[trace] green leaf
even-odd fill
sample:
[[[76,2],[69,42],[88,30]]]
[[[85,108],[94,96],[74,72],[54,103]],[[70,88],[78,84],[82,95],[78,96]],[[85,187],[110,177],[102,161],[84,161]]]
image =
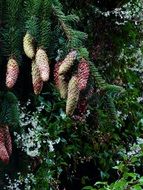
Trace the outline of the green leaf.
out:
[[[132,190],[142,190],[142,187],[140,185],[137,185],[133,186]]]
[[[83,190],[97,190],[91,186],[87,186],[83,188],[81,189]]]
[[[143,178],[142,176],[139,180],[139,182],[142,186],[143,184]]]

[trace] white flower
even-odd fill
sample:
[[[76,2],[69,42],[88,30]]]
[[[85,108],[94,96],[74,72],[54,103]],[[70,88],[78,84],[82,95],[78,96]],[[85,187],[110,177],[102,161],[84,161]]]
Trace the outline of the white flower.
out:
[[[63,120],[66,118],[66,114],[61,108],[60,110],[60,115]]]

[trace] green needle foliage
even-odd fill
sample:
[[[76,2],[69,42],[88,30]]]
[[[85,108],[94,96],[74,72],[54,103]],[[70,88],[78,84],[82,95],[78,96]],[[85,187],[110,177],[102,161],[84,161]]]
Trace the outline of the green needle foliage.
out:
[[[26,14],[25,13],[24,19],[26,23],[25,30],[29,33],[36,39],[38,35],[39,29],[38,20],[39,22],[38,18],[39,19],[38,15],[41,10],[41,5],[42,5],[41,1],[31,0],[29,1],[23,1],[25,2],[24,5],[24,10]]]
[[[79,18],[75,15],[67,15],[67,16],[63,13],[62,8],[62,6],[59,1],[55,0],[53,2],[53,11],[55,15],[58,19],[59,23],[61,27],[61,28],[65,34],[68,42],[67,47],[70,49],[74,48],[78,48],[78,47],[82,46],[82,44],[83,40],[87,37],[85,33],[72,29],[70,25],[69,24],[70,22],[74,22],[79,20]]]
[[[19,124],[19,117],[18,102],[16,97],[13,93],[9,92],[1,92],[0,95],[0,105],[1,103],[0,112],[0,123],[1,125],[16,126]]]
[[[2,30],[2,36],[3,48],[2,48],[4,56],[10,56],[17,57],[17,59],[20,59],[21,56],[22,42],[21,38],[22,34],[22,24],[21,19],[20,19],[23,12],[22,10],[23,4],[22,0],[16,0],[12,1],[8,0],[4,3],[3,16],[4,14],[4,27]]]
[[[93,189],[120,189],[121,184],[124,189],[142,189],[142,146],[139,142],[143,132],[143,123],[142,70],[143,51],[142,44],[142,17],[143,5],[141,1],[137,0],[122,0],[116,1],[112,0],[104,1],[83,0],[79,1],[71,0],[0,0],[0,84],[2,90],[0,93],[0,126],[6,125],[10,126],[10,131],[13,138],[13,154],[8,166],[1,164],[0,188],[15,188],[23,190],[62,190],[66,189],[70,190]],[[82,58],[86,59],[90,69],[90,73],[86,89],[80,92],[78,104],[76,109],[72,117],[66,116],[66,100],[62,99],[53,79],[56,75],[54,67],[57,62],[62,62],[71,50],[77,50],[77,56],[72,67],[65,76],[64,80],[68,82],[74,74],[78,74],[78,64]],[[27,58],[23,49],[23,38],[27,32],[32,36],[35,50],[42,47],[48,55],[50,66],[50,77],[49,81],[44,83],[42,93],[38,96],[33,95],[31,69],[31,60]],[[7,60],[11,57],[15,58],[21,65],[19,78],[14,88],[10,92],[5,88],[6,66]],[[133,156],[131,151],[134,144],[138,145],[136,156]],[[6,179],[4,173],[8,173],[10,180]],[[83,67],[84,74],[87,74]]]

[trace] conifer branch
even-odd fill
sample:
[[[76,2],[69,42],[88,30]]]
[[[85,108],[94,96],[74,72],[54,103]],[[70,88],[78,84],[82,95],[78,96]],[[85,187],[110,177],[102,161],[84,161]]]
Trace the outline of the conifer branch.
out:
[[[26,25],[25,27],[26,31],[24,32],[28,32],[32,37],[38,41],[37,37],[38,39],[39,25],[40,21],[39,20],[39,12],[41,12],[42,1],[40,0],[29,0],[25,1],[25,8],[26,16],[25,14]]]
[[[22,34],[22,26],[20,18],[21,18],[21,14],[23,13],[22,8],[22,0],[16,0],[10,1],[12,0],[6,0],[5,13],[5,24],[3,29],[2,30],[2,36],[3,50],[3,54],[5,54],[7,56],[17,57],[17,59],[20,59],[21,55],[22,47],[22,42],[21,38]]]
[[[113,98],[109,95],[106,94],[105,99],[107,105],[107,109],[106,107],[109,117],[109,118],[112,124],[116,126],[117,124],[117,118],[118,120],[117,116],[116,109]]]
[[[98,70],[92,62],[90,62],[90,66],[91,74],[94,80],[94,81],[98,87],[104,89],[107,85],[105,81],[101,76],[98,71]]]
[[[68,40],[68,46],[70,49],[74,48],[78,48],[82,46],[83,40],[84,40],[88,37],[87,36],[84,32],[82,32],[72,29],[70,25],[69,26],[69,22],[73,21],[78,20],[78,17],[74,15],[70,15],[66,16],[62,11],[62,7],[58,0],[54,0],[52,7],[53,9],[54,14],[57,18],[59,22],[60,26],[61,24],[62,29],[64,32]]]
[[[9,92],[5,93],[7,92],[0,92],[0,97],[1,99],[0,104],[1,102],[0,111],[0,124],[5,125],[14,126],[18,125],[19,121],[19,117],[18,102],[16,97],[13,93]]]
[[[42,8],[41,13],[41,17],[39,19],[39,27],[40,25],[39,31],[40,35],[38,39],[38,46],[40,46],[44,48],[45,49],[49,49],[47,48],[51,45],[50,41],[51,37],[51,22],[50,18],[51,14],[52,2],[52,0],[43,0],[41,6]]]
[[[98,87],[99,88],[104,91],[108,94],[120,94],[126,91],[125,90],[123,87],[115,85],[113,85],[106,83],[107,82],[103,79],[98,70],[92,62],[90,62],[90,66],[91,74],[93,78],[95,83]]]

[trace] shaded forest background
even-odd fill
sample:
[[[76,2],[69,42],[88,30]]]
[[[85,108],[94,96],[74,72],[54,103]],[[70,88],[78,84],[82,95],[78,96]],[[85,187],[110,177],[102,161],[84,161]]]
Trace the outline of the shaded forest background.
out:
[[[124,190],[128,189],[135,190],[139,190],[143,189],[142,165],[143,159],[143,143],[142,139],[143,123],[143,99],[142,95],[143,65],[143,45],[142,37],[143,27],[142,23],[143,19],[143,5],[141,0],[98,0],[100,1],[92,0],[52,0],[1,0],[0,5],[0,88],[0,123],[2,127],[8,124],[11,136],[13,151],[8,164],[0,163],[0,189],[41,190],[101,190]],[[68,54],[73,50],[77,50],[77,56],[72,67],[65,77],[68,82],[78,72],[77,69],[82,58],[84,58],[88,64],[90,70],[87,84],[85,89],[80,92],[79,99],[73,114],[71,115],[66,114],[67,99],[61,98],[61,91],[57,88],[55,78],[55,67],[57,63],[63,61]],[[32,60],[26,56],[23,47],[23,40],[27,30],[34,40],[35,51],[41,48],[47,53],[50,64],[50,79],[44,83],[41,93],[37,95],[34,94],[31,72]],[[7,62],[11,58],[16,60],[20,70],[18,78],[13,88],[8,87],[6,82]],[[77,94],[75,89],[73,95]]]

